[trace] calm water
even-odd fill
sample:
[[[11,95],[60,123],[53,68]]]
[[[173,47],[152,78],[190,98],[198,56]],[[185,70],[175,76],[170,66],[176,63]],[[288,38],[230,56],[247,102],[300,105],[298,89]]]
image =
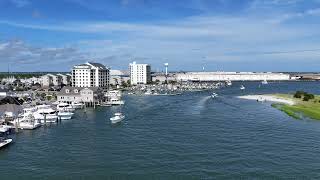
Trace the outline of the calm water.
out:
[[[210,92],[202,92],[186,93],[180,96],[150,96],[146,97],[132,96],[125,97],[126,103],[123,110],[127,117],[124,122],[116,126],[111,126],[108,120],[119,107],[100,107],[96,109],[88,109],[86,114],[81,110],[77,111],[76,116],[73,120],[51,125],[32,131],[24,131],[14,136],[15,143],[0,151],[0,179],[61,179],[233,179],[274,179],[281,178],[320,179],[320,121],[308,120],[295,120],[270,107],[271,104],[237,99],[236,95],[281,92],[293,92],[297,90],[303,90],[320,94],[320,82],[291,82],[281,83],[277,82],[258,88],[259,82],[244,83],[247,88],[243,93],[239,89],[240,83],[235,83],[233,87],[222,89],[217,91],[220,97],[213,99],[209,98]]]

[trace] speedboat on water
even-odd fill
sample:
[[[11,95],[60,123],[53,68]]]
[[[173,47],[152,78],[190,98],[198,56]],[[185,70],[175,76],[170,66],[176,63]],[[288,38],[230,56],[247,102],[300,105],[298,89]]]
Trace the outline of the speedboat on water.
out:
[[[122,121],[125,117],[126,116],[121,113],[115,113],[113,118],[112,116],[110,119],[110,120],[112,124],[114,124]]]
[[[245,86],[241,85],[240,88],[240,90],[245,90],[246,89]]]
[[[211,97],[214,98],[218,96],[218,94],[214,92],[215,93],[212,93]]]
[[[4,148],[2,147],[6,146],[12,142],[12,139],[0,137],[0,148]]]

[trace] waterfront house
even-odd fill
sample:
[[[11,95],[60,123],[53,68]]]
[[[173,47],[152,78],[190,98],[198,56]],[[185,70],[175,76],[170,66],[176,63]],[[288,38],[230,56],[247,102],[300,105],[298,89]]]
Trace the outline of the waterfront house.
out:
[[[58,102],[69,103],[67,104],[78,103],[84,103],[88,106],[92,106],[99,103],[103,100],[104,96],[102,91],[103,90],[98,87],[78,87],[64,86],[57,94],[57,98]]]

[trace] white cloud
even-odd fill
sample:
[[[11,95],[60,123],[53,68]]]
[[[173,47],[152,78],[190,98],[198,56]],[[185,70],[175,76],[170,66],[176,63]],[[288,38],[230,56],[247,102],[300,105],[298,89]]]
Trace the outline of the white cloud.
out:
[[[6,67],[6,64],[15,65],[13,66],[21,71],[29,70],[33,68],[33,70],[43,71],[49,69],[56,69],[57,71],[62,70],[66,70],[65,65],[71,64],[75,62],[80,62],[86,59],[86,56],[78,52],[76,49],[68,47],[64,48],[42,48],[31,46],[20,40],[13,40],[9,41],[0,43],[0,65]],[[65,64],[62,67],[61,64],[61,63]]]
[[[15,6],[20,8],[23,7],[24,7],[30,4],[30,1],[26,0],[11,0],[9,1],[15,5]]]
[[[283,13],[279,16],[270,15],[258,16],[251,15],[235,17],[225,16],[198,16],[164,22],[152,23],[91,22],[68,22],[54,25],[28,24],[6,21],[0,21],[0,23],[17,27],[42,30],[75,32],[80,34],[85,33],[97,35],[100,38],[94,39],[86,39],[70,43],[68,47],[74,48],[60,48],[54,49],[30,47],[23,42],[19,42],[11,43],[9,50],[6,44],[0,44],[0,58],[9,57],[9,61],[31,65],[37,62],[42,62],[42,65],[47,68],[46,64],[43,63],[43,59],[49,59],[51,64],[50,68],[61,69],[66,70],[66,66],[62,67],[59,64],[66,61],[69,69],[74,63],[80,63],[89,58],[98,61],[116,68],[126,69],[129,62],[136,58],[141,61],[153,64],[154,68],[161,67],[163,62],[168,61],[177,69],[183,65],[188,64],[197,66],[199,62],[205,62],[209,64],[220,63],[260,62],[261,61],[270,63],[298,61],[302,59],[306,61],[314,61],[319,57],[319,53],[315,51],[298,52],[294,53],[289,51],[296,50],[303,50],[314,49],[320,46],[320,41],[316,40],[320,33],[318,30],[320,25],[316,24],[312,28],[293,23],[289,25],[281,22],[291,19],[318,15],[319,9],[315,8],[299,13]],[[288,51],[291,53],[264,53],[267,52],[279,52]],[[293,4],[295,1],[287,1],[286,4]],[[270,2],[276,4],[281,2],[275,1]],[[307,41],[311,37],[313,41]]]

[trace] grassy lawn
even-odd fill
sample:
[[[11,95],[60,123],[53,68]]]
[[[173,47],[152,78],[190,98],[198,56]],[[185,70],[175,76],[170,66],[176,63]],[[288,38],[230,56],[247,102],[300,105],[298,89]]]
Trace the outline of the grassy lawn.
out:
[[[294,98],[293,95],[289,94],[274,94],[274,96],[281,98],[293,100],[296,104],[295,105],[279,104],[273,104],[272,107],[274,107],[284,112],[290,116],[296,119],[300,119],[303,117],[307,117],[313,119],[320,120],[320,96],[316,95],[315,98],[308,101],[303,101],[302,99]]]

